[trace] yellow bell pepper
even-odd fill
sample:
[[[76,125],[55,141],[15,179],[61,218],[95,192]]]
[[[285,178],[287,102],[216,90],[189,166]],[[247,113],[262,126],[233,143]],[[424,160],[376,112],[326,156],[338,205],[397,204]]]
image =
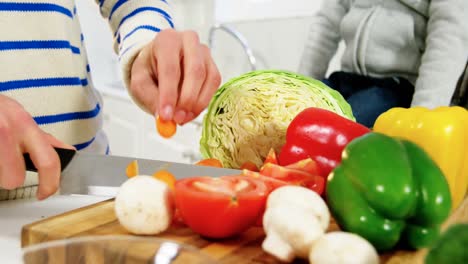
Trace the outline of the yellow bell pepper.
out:
[[[401,137],[410,140],[422,147],[432,158],[436,162],[443,172],[449,184],[452,198],[452,209],[457,208],[465,197],[468,186],[468,111],[461,107],[455,106],[453,107],[441,107],[431,110],[423,107],[403,108],[393,108],[384,113],[379,116],[374,125],[374,131],[392,136]]]

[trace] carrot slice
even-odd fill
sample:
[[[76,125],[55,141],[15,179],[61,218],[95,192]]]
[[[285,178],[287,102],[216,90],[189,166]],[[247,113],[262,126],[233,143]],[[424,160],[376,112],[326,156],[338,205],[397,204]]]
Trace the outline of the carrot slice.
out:
[[[156,121],[156,127],[158,132],[162,137],[167,138],[171,138],[176,132],[177,128],[177,124],[173,121],[165,121],[159,118],[161,117],[157,116]]]
[[[161,170],[154,173],[153,176],[155,178],[162,181],[167,184],[170,189],[173,190],[175,185],[176,180],[173,174],[166,170]]]
[[[133,160],[126,168],[126,173],[127,177],[131,178],[132,177],[139,175],[139,169],[137,160]]]
[[[241,170],[246,169],[251,171],[258,172],[259,170],[256,164],[252,162],[248,161],[244,163],[243,163],[241,167],[240,168]]]
[[[218,160],[213,158],[207,158],[209,159],[204,159],[194,164],[197,165],[204,166],[217,167],[222,168],[223,166],[221,162],[221,161]]]

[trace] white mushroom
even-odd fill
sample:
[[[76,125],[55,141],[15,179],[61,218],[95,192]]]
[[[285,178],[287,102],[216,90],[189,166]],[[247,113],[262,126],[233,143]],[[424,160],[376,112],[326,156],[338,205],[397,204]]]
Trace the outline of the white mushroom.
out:
[[[173,204],[171,198],[170,191],[168,187],[165,183],[150,176],[141,175],[130,178],[121,186],[115,200],[115,213],[121,225],[131,233],[145,235],[157,234],[166,230],[171,224],[173,212]]]
[[[374,247],[365,239],[355,234],[344,232],[331,232],[324,235],[313,244],[309,257],[310,263],[317,264],[379,264],[379,257]]]
[[[296,256],[307,259],[313,242],[325,233],[318,219],[313,213],[304,211],[304,209],[293,205],[289,206],[283,205],[269,208],[265,211],[263,221],[264,229],[266,234],[266,238],[262,244],[262,249],[280,260],[286,262],[291,262]]]
[[[330,222],[330,213],[326,204],[322,198],[315,192],[303,187],[297,186],[284,186],[273,191],[268,197],[267,204],[267,208],[276,206],[281,204],[292,205],[298,206],[308,211],[313,212],[318,219],[321,224],[323,230],[327,230]]]
[[[311,248],[314,241],[323,235],[329,224],[330,215],[327,206],[320,196],[311,190],[297,186],[285,186],[277,189],[270,194],[267,201],[267,208],[263,217],[263,224],[266,235],[262,248],[267,252],[285,262],[290,262],[296,257],[307,259]]]

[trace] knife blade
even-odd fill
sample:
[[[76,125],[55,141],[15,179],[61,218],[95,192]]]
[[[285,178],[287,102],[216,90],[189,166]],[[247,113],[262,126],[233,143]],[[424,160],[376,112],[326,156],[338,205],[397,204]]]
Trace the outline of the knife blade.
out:
[[[60,194],[88,194],[89,188],[98,186],[107,187],[120,187],[128,178],[125,173],[127,166],[131,161],[138,160],[139,174],[148,175],[153,175],[157,170],[165,169],[174,175],[178,179],[186,178],[196,176],[207,176],[216,177],[230,175],[238,175],[242,171],[234,169],[219,168],[180,163],[120,156],[102,155],[84,152],[78,152],[74,150],[59,148],[55,148],[60,159],[61,167]],[[23,156],[25,161],[26,171],[38,172],[30,157],[26,152]]]

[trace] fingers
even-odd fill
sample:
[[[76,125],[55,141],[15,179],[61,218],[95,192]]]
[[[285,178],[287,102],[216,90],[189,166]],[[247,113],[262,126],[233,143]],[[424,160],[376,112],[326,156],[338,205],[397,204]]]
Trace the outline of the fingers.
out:
[[[24,137],[23,147],[25,152],[29,153],[31,159],[38,171],[39,177],[39,186],[37,194],[37,198],[41,200],[46,198],[56,192],[58,188],[60,179],[60,161],[56,152],[48,141],[49,138],[37,127],[31,127],[24,133]]]
[[[217,90],[221,82],[221,76],[217,67],[211,57],[209,47],[202,45],[202,53],[205,59],[206,71],[206,77],[205,79],[197,100],[193,108],[194,117],[192,119],[197,117],[208,105],[211,99]],[[187,122],[192,120],[186,120]]]
[[[50,145],[54,146],[55,147],[69,149],[77,150],[76,149],[74,146],[64,143],[61,141],[55,138],[55,137],[48,133],[44,133],[45,136]]]
[[[170,29],[161,31],[152,43],[146,46],[135,60],[132,67],[130,88],[134,97],[152,112],[159,115],[162,120],[167,121],[172,120],[181,125],[194,119],[205,109],[221,82],[221,77],[207,47],[201,44],[197,34],[191,31],[179,32]]]
[[[43,132],[37,125],[32,118],[19,103],[5,96],[0,95],[0,187],[11,189],[17,188],[23,185],[25,176],[25,162],[23,157],[23,153],[28,153],[39,174],[39,186],[37,196],[39,199],[43,199],[51,195],[58,189],[60,172],[60,162],[57,154],[51,145],[62,147],[72,148],[74,147],[62,143],[50,135]]]
[[[153,72],[156,72],[151,64],[152,60],[151,46],[142,50],[140,55],[134,62],[132,67],[130,89],[133,95],[149,112],[154,114],[158,112],[159,98],[159,91],[155,81],[156,78]]]
[[[158,34],[158,41],[155,40],[153,50],[154,54],[153,59],[156,59],[158,84],[159,90],[159,98],[158,113],[161,118],[166,121],[171,121],[174,117],[174,111],[177,103],[179,82],[182,74],[180,64],[182,48],[182,42],[180,34],[173,30],[164,30]]]
[[[189,120],[193,119],[195,115],[193,111],[193,107],[197,101],[197,98],[206,77],[206,65],[204,59],[204,55],[202,52],[202,47],[199,41],[198,35],[192,31],[188,31],[183,34],[183,81],[177,106],[174,117],[174,121],[179,124],[183,124],[187,119]]]
[[[1,141],[0,154],[0,187],[10,190],[19,187],[23,184],[25,175],[25,167],[23,158],[20,149],[16,143],[14,137],[13,132],[4,120],[0,120],[0,137]]]

